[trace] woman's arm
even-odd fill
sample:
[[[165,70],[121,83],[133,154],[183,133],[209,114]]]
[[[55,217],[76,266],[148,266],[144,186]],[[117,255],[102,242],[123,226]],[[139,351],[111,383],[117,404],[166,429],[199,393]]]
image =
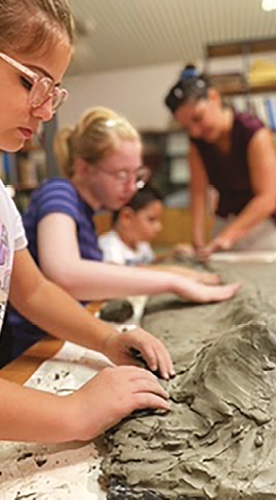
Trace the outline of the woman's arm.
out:
[[[191,178],[190,183],[191,210],[192,218],[192,240],[195,250],[200,249],[205,243],[206,206],[207,190],[208,182],[203,163],[199,153],[195,145],[191,144],[189,154],[189,160],[190,174]]]
[[[261,128],[253,137],[249,144],[247,156],[250,172],[250,178],[254,195],[251,200],[235,219],[232,223],[227,226],[205,249],[205,258],[208,258],[209,255],[216,250],[222,249],[226,250],[231,248],[233,244],[246,235],[257,225],[270,216],[276,209],[276,152],[271,133],[265,128]]]

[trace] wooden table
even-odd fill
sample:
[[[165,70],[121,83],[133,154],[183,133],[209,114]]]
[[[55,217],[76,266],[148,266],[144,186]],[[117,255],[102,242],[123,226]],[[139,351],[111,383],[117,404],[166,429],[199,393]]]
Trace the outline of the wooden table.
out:
[[[0,370],[0,377],[19,384],[25,383],[39,367],[44,361],[50,359],[60,350],[64,343],[65,342],[51,336],[46,336],[27,350],[15,360],[12,361]],[[93,315],[103,306],[103,302],[91,302],[85,308]]]

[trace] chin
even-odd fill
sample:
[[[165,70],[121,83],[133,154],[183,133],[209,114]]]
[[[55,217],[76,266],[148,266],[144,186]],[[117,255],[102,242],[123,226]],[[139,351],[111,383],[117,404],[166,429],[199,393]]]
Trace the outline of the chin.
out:
[[[122,202],[112,203],[109,201],[107,205],[104,205],[106,206],[104,207],[110,211],[116,211],[121,209],[124,204],[120,203]]]
[[[208,143],[213,143],[217,141],[219,137],[219,134],[215,131],[213,131],[205,135],[203,139]]]
[[[0,148],[5,151],[12,153],[16,152],[22,148],[26,142],[21,139],[15,138],[16,139],[11,139],[11,136],[5,140],[4,138],[0,143]]]

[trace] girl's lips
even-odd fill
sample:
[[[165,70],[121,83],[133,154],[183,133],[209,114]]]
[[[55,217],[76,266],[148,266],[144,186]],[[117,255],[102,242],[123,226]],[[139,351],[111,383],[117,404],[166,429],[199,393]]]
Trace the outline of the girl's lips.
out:
[[[19,131],[25,140],[26,139],[31,139],[34,133],[31,129],[27,128],[19,127]]]

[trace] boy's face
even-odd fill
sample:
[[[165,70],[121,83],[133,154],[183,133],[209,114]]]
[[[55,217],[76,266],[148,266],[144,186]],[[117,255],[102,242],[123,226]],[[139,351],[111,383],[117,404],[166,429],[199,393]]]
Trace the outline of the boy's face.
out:
[[[132,233],[135,238],[136,242],[143,241],[152,242],[157,235],[162,229],[162,225],[163,205],[161,201],[157,200],[150,203],[144,208],[135,212],[132,212]]]

